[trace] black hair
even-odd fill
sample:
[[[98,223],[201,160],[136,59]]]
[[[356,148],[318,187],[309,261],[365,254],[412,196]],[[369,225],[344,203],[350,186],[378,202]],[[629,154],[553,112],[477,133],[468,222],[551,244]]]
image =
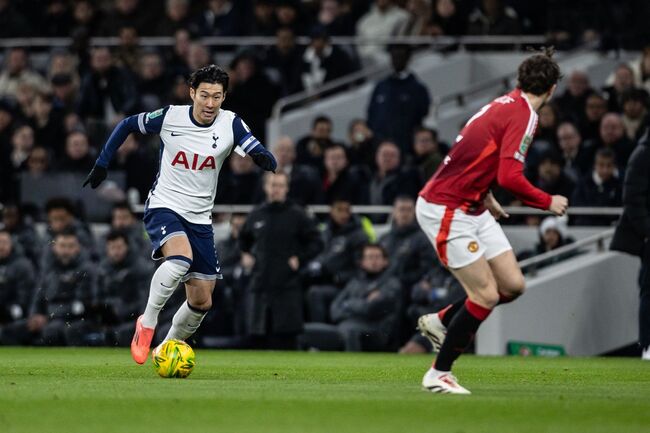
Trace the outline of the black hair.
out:
[[[438,140],[438,134],[437,130],[423,126],[419,126],[414,129],[414,133],[413,134],[414,136],[419,133],[423,132],[427,132],[431,135],[433,140],[437,142]]]
[[[56,197],[48,200],[45,206],[46,213],[48,213],[52,210],[58,209],[62,209],[66,211],[70,214],[74,216],[76,215],[76,210],[74,204],[68,198],[60,197]]]
[[[106,236],[106,242],[112,241],[122,238],[127,245],[129,244],[129,239],[127,235],[124,231],[120,230],[110,230]]]
[[[218,66],[213,64],[212,64],[194,71],[191,75],[188,81],[190,87],[196,90],[201,83],[218,84],[222,84],[224,92],[228,90],[229,82],[229,77],[228,73]]]
[[[401,194],[397,195],[393,202],[394,206],[397,202],[403,201],[407,201],[411,203],[415,204],[415,200],[412,196],[405,194]]]
[[[121,209],[127,210],[129,213],[134,214],[133,210],[130,205],[127,201],[123,200],[115,203],[112,208],[112,211],[116,210]]]
[[[595,161],[597,157],[606,158],[606,159],[610,159],[615,162],[616,156],[615,152],[612,149],[608,148],[601,148],[597,150],[594,160]]]
[[[552,47],[546,47],[536,54],[523,61],[518,68],[518,87],[524,92],[539,96],[548,92],[562,77],[559,66],[553,58],[554,50]]]
[[[332,119],[327,116],[323,115],[319,115],[313,120],[312,124],[312,128],[314,128],[318,123],[325,122],[331,125],[332,123]]]
[[[75,238],[75,239],[79,240],[78,235],[77,233],[73,227],[66,227],[61,230],[57,232],[54,234],[54,238],[62,237],[66,237],[70,236]]]
[[[380,250],[384,258],[387,259],[388,257],[388,253],[386,249],[380,244],[376,243],[366,243],[362,246],[361,250],[362,254],[367,249],[376,249]]]

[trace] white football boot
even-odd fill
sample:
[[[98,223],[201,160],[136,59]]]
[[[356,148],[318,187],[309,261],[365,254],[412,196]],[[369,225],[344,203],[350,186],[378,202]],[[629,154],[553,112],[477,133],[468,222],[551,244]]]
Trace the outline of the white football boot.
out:
[[[417,327],[422,336],[426,337],[431,342],[434,352],[439,352],[440,348],[442,345],[446,336],[447,329],[442,323],[437,313],[422,315],[418,320],[418,325]]]
[[[431,368],[425,373],[422,382],[422,386],[424,390],[434,393],[449,394],[461,394],[468,395],[472,393],[465,388],[458,384],[457,380],[451,372],[441,372]]]
[[[645,361],[650,361],[650,346],[646,346],[642,351],[641,359]]]

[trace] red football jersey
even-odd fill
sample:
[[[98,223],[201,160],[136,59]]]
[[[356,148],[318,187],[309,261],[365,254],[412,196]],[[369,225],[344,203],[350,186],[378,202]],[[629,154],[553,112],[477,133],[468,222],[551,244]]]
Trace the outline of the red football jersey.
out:
[[[444,205],[453,209],[460,208],[469,214],[478,214],[484,211],[483,201],[490,188],[496,180],[500,186],[511,192],[526,205],[547,210],[551,202],[551,196],[530,184],[523,174],[523,165],[537,125],[538,116],[521,90],[517,89],[484,106],[478,113],[471,117],[458,136],[454,145],[437,170],[419,194],[428,202]]]

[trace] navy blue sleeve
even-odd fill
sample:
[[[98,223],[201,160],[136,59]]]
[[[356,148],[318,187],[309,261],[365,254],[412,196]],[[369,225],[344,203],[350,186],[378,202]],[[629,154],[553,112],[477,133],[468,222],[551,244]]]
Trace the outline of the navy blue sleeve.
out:
[[[144,134],[159,133],[161,130],[163,121],[168,108],[166,107],[155,111],[131,116],[122,120],[114,129],[103,148],[96,162],[97,165],[107,168],[115,152],[124,142],[130,133],[137,132]]]
[[[250,130],[250,129],[240,117],[236,116],[233,121],[233,128],[234,146],[240,146],[244,152],[251,153],[255,149],[259,147],[263,148],[263,147],[259,140],[257,140]],[[261,149],[257,149],[258,153]]]

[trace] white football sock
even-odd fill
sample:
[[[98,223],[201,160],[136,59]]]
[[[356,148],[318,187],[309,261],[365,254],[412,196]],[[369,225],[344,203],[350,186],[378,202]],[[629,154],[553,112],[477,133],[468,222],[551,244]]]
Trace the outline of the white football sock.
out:
[[[173,256],[179,258],[168,259],[160,265],[152,277],[147,305],[141,322],[144,327],[151,328],[155,328],[157,323],[159,312],[176,289],[182,278],[187,272],[191,265],[191,260],[188,258],[181,259],[180,256]]]
[[[207,312],[190,307],[186,300],[179,308],[173,317],[172,325],[164,341],[172,339],[181,340],[185,340],[196,332]]]

